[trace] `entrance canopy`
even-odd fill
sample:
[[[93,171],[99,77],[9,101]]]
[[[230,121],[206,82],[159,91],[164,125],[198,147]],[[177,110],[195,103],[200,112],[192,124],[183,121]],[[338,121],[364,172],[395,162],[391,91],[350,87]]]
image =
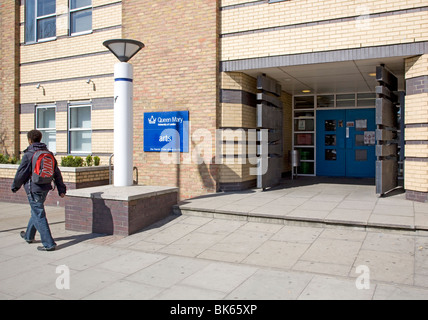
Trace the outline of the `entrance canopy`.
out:
[[[374,74],[377,65],[384,64],[399,80],[398,90],[404,90],[404,59],[410,57],[425,54],[428,50],[428,43],[424,42],[410,43],[329,51],[315,52],[244,59],[221,61],[221,72],[242,72],[254,76],[264,73],[280,82],[284,91],[293,95],[302,94],[302,90],[310,90],[314,93],[373,92],[377,85],[375,77],[368,74]]]
[[[376,80],[376,66],[383,64],[399,79],[399,90],[405,90],[404,77],[404,57],[346,61],[312,64],[243,70],[241,71],[255,78],[260,74],[264,74],[280,82],[283,91],[293,95],[310,94],[362,92],[375,92],[375,88],[378,84]]]

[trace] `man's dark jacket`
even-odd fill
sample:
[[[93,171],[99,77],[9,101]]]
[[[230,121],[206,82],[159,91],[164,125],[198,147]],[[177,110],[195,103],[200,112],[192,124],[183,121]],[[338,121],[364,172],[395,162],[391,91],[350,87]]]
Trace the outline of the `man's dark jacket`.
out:
[[[21,163],[16,173],[14,180],[10,189],[14,192],[18,191],[23,184],[27,195],[31,192],[34,193],[52,190],[52,184],[36,184],[31,181],[32,171],[32,160],[34,153],[40,150],[48,150],[46,145],[43,143],[33,143],[25,150],[22,159]],[[66,193],[66,187],[63,181],[62,175],[60,169],[55,161],[54,181],[57,187],[59,196]]]

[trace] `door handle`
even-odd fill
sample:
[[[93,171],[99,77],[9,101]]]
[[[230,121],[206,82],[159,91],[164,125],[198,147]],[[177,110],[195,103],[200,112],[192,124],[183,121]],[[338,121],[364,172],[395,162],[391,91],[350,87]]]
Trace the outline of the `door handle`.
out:
[[[347,139],[350,138],[350,129],[348,126],[346,129],[346,137]]]

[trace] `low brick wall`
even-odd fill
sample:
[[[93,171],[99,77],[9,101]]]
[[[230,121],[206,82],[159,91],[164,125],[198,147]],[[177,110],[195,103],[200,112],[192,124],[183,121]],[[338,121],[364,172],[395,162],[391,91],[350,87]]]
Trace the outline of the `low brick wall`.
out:
[[[71,190],[99,186],[109,184],[109,173],[108,166],[101,166],[97,167],[82,167],[76,168],[60,167],[64,182],[67,186],[67,190]],[[11,186],[17,170],[19,166],[17,165],[10,165],[0,164],[0,201],[19,203],[28,203],[27,196],[23,187],[15,194],[11,192]],[[45,204],[49,206],[58,206],[65,207],[65,199],[59,197],[57,189],[50,192],[46,200]]]
[[[91,188],[83,190],[76,190],[66,197],[65,216],[66,221],[65,224],[66,230],[74,231],[127,236],[137,232],[154,223],[165,218],[172,213],[173,207],[178,201],[178,188],[172,188],[141,186],[123,187],[104,186],[106,187]]]
[[[406,199],[408,200],[422,202],[428,202],[428,194],[427,192],[423,192],[408,190],[406,190]]]

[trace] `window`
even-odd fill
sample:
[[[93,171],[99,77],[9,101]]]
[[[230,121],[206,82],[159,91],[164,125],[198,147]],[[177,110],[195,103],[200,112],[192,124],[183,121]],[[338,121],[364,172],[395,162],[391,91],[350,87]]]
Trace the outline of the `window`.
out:
[[[42,132],[43,135],[42,142],[46,144],[48,148],[51,152],[56,152],[56,110],[55,106],[36,106],[36,129]]]
[[[74,35],[82,33],[86,33],[92,31],[92,0],[70,0],[70,35]]]
[[[92,145],[91,113],[91,105],[69,105],[69,153],[80,153],[87,154],[91,153]]]
[[[26,0],[25,5],[25,42],[28,43],[38,42],[38,41],[51,39],[56,37],[56,0]]]

